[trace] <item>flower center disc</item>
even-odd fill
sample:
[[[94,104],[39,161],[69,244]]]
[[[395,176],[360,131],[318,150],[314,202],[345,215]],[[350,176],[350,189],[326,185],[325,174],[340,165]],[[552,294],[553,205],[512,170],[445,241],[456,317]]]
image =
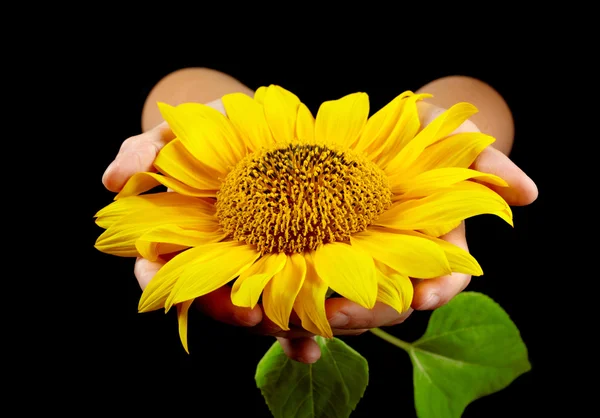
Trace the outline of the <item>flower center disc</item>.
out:
[[[320,145],[306,144],[277,144],[273,148],[257,151],[243,158],[227,176],[217,196],[217,216],[221,226],[233,239],[255,245],[261,253],[282,252],[290,253],[314,250],[321,244],[338,241],[347,241],[351,234],[365,230],[391,203],[391,193],[386,176],[378,166],[348,150],[342,151]]]

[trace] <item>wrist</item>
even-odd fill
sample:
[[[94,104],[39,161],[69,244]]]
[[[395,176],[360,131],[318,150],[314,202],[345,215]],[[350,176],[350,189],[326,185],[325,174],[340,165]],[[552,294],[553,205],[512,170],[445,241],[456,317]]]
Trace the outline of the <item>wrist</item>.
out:
[[[208,103],[216,100],[229,93],[240,92],[252,97],[254,92],[249,88],[236,79],[222,72],[206,68],[185,68],[171,73],[162,78],[153,88],[145,101],[142,113],[142,131],[146,131],[154,127],[163,121],[156,103],[163,102],[175,106],[185,102]]]
[[[474,78],[462,76],[451,76],[435,80],[418,89],[416,93],[431,93],[433,97],[424,100],[424,103],[434,105],[446,109],[459,102],[469,102],[478,108],[479,112],[471,117],[470,121],[474,123],[481,132],[495,137],[496,141],[493,146],[507,155],[511,150],[514,138],[514,123],[512,115],[507,103],[497,91],[487,84]],[[423,104],[423,108],[427,111],[427,105]]]

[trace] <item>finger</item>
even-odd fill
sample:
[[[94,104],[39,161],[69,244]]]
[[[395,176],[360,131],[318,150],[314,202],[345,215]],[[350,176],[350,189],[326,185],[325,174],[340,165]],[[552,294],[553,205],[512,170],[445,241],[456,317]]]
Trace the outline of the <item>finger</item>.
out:
[[[200,297],[195,300],[195,306],[202,312],[216,320],[233,325],[251,327],[261,322],[262,318],[262,310],[257,305],[254,309],[238,307],[232,304],[230,296],[231,289],[226,286],[210,293]],[[147,286],[150,281],[164,264],[162,261],[153,262],[143,258],[138,257],[135,264],[134,273],[142,290]]]
[[[486,184],[489,187],[498,193],[506,200],[509,205],[519,206],[528,205],[535,201],[538,195],[538,190],[534,181],[529,177],[515,164],[505,155],[498,150],[490,146],[483,150],[471,167],[478,171],[496,175],[502,178],[508,183],[509,187],[502,187]]]
[[[307,337],[312,337],[315,335],[302,327],[301,321],[295,312],[292,311],[289,324],[289,330],[283,330],[273,322],[263,313],[263,321],[257,326],[253,328],[253,332],[259,333],[259,334],[292,339]],[[340,336],[348,336],[359,335],[367,331],[367,329],[354,329],[332,328],[332,334]]]
[[[425,101],[418,101],[417,104],[418,114],[420,122],[421,129],[428,125],[439,116],[447,110],[438,106],[432,104]],[[480,129],[471,120],[467,120],[458,127],[450,134],[452,135],[460,133],[475,132],[480,132]]]
[[[414,294],[412,307],[417,310],[428,310],[435,309],[445,304],[467,287],[471,279],[470,275],[459,273],[452,273],[452,274],[436,278],[417,281],[413,281],[414,285]],[[464,221],[457,228],[445,235],[440,237],[441,238],[468,251],[465,235]]]
[[[307,337],[311,337],[315,335],[299,326],[292,323],[289,324],[289,330],[284,330],[276,324],[263,312],[262,321],[256,326],[251,331],[258,334],[279,337],[294,338]],[[262,308],[261,304],[256,306]]]
[[[285,353],[290,359],[307,364],[315,363],[321,357],[321,350],[313,337],[305,337],[293,339],[290,339],[282,337],[278,337],[277,340],[281,345]]]
[[[153,165],[155,159],[159,151],[169,142],[174,138],[174,135],[166,122],[163,122],[154,128],[141,134],[127,139],[123,143],[115,159],[108,167],[104,173],[102,179],[104,186],[109,190],[113,192],[119,192],[131,176],[139,172],[151,172],[156,171]],[[225,110],[221,100],[219,99],[206,104],[224,114]]]
[[[139,172],[156,171],[152,165],[160,149],[174,137],[174,136],[165,121],[151,130],[144,133],[127,139],[123,143],[115,159],[108,167],[104,173],[102,179],[104,186],[109,190],[115,192],[119,192],[130,177]]]
[[[376,303],[373,309],[367,309],[347,299],[338,297],[326,299],[326,310],[328,319],[332,328],[341,329],[368,329],[388,325],[401,323],[411,314],[412,309],[402,314],[386,304],[379,302]]]
[[[141,289],[143,290],[147,286],[151,279],[155,276],[158,271],[164,264],[164,262],[159,260],[155,262],[139,257],[138,257],[135,264],[134,269],[134,274],[137,279]]]
[[[509,205],[520,206],[531,204],[538,197],[538,190],[536,185],[530,177],[529,177],[503,153],[490,145],[481,153],[473,164],[471,168],[483,172],[496,175],[504,179],[508,183],[509,187],[500,187],[486,183],[486,185],[498,193],[506,200]],[[421,125],[425,127],[446,110],[426,102],[422,101],[417,103]],[[468,132],[480,132],[479,128],[470,120],[467,120],[451,133],[454,134]]]
[[[382,303],[377,303],[374,309],[374,313],[358,305],[343,298],[330,298],[331,302],[326,302],[327,315],[334,335],[359,335],[371,327],[360,328],[360,323],[364,324],[371,321],[375,324],[382,323],[374,326],[390,326],[399,324],[405,321],[412,313],[414,309],[410,308],[407,312],[400,314],[392,308]],[[290,317],[290,323],[295,325],[301,328],[301,320],[293,311]],[[340,314],[344,316],[353,316],[346,323],[346,318],[341,317],[332,322],[331,321],[336,314]],[[350,315],[346,315],[347,312],[342,308],[350,307],[348,311]],[[351,314],[352,310],[358,311],[357,315]],[[345,324],[340,326],[336,328],[337,324]]]
[[[204,296],[196,298],[194,304],[200,311],[218,321],[233,325],[241,326],[252,327],[260,323],[263,318],[262,312],[259,306],[252,308],[247,308],[235,306],[231,301],[231,287],[224,286]]]

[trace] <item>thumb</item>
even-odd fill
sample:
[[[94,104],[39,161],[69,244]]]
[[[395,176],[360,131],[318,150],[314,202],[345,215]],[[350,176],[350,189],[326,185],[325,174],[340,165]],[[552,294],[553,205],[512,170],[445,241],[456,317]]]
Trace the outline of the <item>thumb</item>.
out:
[[[133,175],[140,172],[153,172],[157,170],[153,167],[154,160],[162,148],[174,138],[174,134],[165,121],[150,130],[139,135],[128,138],[123,143],[115,159],[108,167],[104,173],[102,179],[104,186],[109,190],[113,192],[119,192],[129,179]],[[225,115],[225,110],[221,99],[219,99],[206,104]]]
[[[474,162],[472,168],[478,171],[496,175],[502,178],[508,183],[509,187],[500,187],[485,183],[492,189],[505,199],[509,205],[518,206],[522,206],[530,204],[535,201],[538,195],[538,190],[534,181],[526,174],[508,157],[498,150],[490,146],[483,150]]]

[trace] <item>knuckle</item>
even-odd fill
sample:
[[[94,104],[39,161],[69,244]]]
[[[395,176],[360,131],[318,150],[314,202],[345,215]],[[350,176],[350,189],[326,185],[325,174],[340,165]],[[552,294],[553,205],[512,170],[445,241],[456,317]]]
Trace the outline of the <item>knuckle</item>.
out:
[[[141,134],[139,135],[133,136],[128,138],[123,141],[120,147],[120,152],[125,152],[140,141],[140,137],[141,137],[145,134]]]
[[[140,152],[146,154],[151,153],[155,155],[159,149],[153,136],[151,131],[127,138],[121,145],[119,153],[134,152]]]
[[[132,148],[130,153],[128,153],[129,157],[133,160],[136,168],[136,172],[146,171],[150,170],[152,164],[153,164],[157,154],[157,147],[152,143],[144,142],[133,148]]]
[[[137,172],[141,171],[145,171],[145,158],[144,153],[140,152],[141,151],[137,151],[132,154],[133,161],[134,160],[135,161],[136,171]]]
[[[365,310],[364,314],[360,316],[353,318],[350,324],[352,328],[368,329],[376,326],[375,323],[376,319],[375,314],[372,310]]]

